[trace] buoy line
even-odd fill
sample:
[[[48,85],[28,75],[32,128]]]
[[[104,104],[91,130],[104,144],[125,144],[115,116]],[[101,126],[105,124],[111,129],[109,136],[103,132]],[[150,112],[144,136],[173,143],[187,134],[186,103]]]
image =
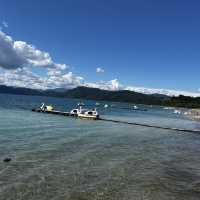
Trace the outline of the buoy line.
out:
[[[133,122],[129,122],[117,120],[110,119],[100,118],[98,119],[100,120],[109,122],[118,123],[130,125],[140,126],[154,128],[168,130],[170,130],[182,132],[188,132],[200,134],[200,130],[190,129],[186,129],[176,128],[168,127],[153,125],[139,123]]]

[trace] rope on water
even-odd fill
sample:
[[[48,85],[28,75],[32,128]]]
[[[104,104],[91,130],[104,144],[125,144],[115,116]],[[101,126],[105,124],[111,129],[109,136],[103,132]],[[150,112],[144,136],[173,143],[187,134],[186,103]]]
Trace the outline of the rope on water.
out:
[[[129,122],[117,120],[110,119],[100,118],[99,120],[110,122],[117,123],[132,125],[139,126],[154,128],[162,129],[166,130],[170,130],[182,132],[188,132],[200,134],[200,130],[192,129],[188,129],[174,128],[161,126],[153,125],[139,123],[133,122]]]

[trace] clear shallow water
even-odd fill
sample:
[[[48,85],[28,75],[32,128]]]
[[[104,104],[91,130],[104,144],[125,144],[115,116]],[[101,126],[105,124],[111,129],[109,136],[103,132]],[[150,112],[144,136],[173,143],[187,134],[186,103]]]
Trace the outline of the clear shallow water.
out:
[[[78,100],[30,96],[5,95],[1,94],[0,101],[0,199],[4,200],[29,199],[47,200],[51,199],[60,200],[64,199],[85,200],[104,199],[123,200],[127,200],[131,199],[136,200],[193,200],[200,199],[200,135],[188,133],[180,133],[173,131],[110,123],[111,122],[81,120],[68,117],[58,116],[31,112],[30,108],[34,107],[43,102],[51,103],[61,110],[68,110],[74,106]],[[158,107],[146,107],[148,111],[137,111],[126,109],[120,109],[131,107],[127,104],[114,103],[115,107],[107,109],[100,108],[101,113],[104,118],[111,118],[129,121],[148,123],[173,127],[188,128],[200,128],[199,123],[185,119],[183,116],[173,114],[173,110],[164,110]],[[12,157],[11,163],[2,163],[4,157]],[[92,105],[96,102],[87,101],[87,105]]]

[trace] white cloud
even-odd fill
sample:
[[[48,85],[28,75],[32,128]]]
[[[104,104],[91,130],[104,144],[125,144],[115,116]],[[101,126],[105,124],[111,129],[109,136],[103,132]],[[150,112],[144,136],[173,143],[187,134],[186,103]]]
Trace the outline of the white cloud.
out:
[[[2,24],[5,28],[8,28],[8,23],[5,21],[3,21]]]
[[[46,87],[42,86],[43,80],[38,76],[30,71],[26,68],[17,68],[19,69],[9,70],[4,70],[4,72],[0,74],[0,83],[8,86],[23,87],[39,89],[46,89],[44,88]]]
[[[192,92],[176,90],[165,89],[161,89],[149,88],[141,87],[129,86],[125,86],[119,83],[120,82],[116,79],[112,79],[114,80],[107,81],[103,81],[96,83],[85,83],[84,85],[88,87],[98,88],[106,90],[110,90],[114,91],[121,90],[128,90],[140,93],[149,94],[161,94],[171,96],[177,96],[181,95],[188,96],[196,97],[200,97],[200,89],[199,92]]]
[[[37,67],[56,68],[60,68],[63,70],[67,68],[68,67],[64,64],[54,63],[51,57],[47,52],[39,50],[35,46],[25,43],[27,42],[21,41],[15,41],[9,36],[4,33],[4,32],[0,31],[0,67],[7,69],[13,69],[25,67]]]
[[[12,69],[17,68],[24,65],[25,64],[27,64],[26,60],[22,57],[18,55],[16,51],[15,51],[13,47],[14,43],[11,37],[6,35],[6,34],[1,31],[0,32],[0,67],[7,69]]]
[[[104,69],[99,67],[97,69],[96,67],[96,72],[99,73],[104,73]]]
[[[0,70],[1,68],[0,75],[0,84],[3,84],[11,86],[33,88],[37,89],[66,88],[70,88],[75,87],[81,85],[84,81],[82,77],[74,75],[72,72],[68,71],[70,67],[65,64],[55,63],[52,59],[49,53],[42,51],[38,49],[34,46],[27,43],[23,41],[15,41],[9,36],[4,33],[5,32],[0,31]],[[32,71],[35,67],[40,68],[44,68],[47,73],[42,76],[37,74]]]
[[[116,79],[114,79],[108,82],[111,86],[111,89],[114,90],[119,90],[120,89],[120,85],[118,80]]]
[[[38,89],[46,89],[63,88],[70,89],[68,88],[73,88],[79,86],[83,84],[83,78],[78,76],[76,76],[71,72],[63,73],[63,71],[49,69],[48,71],[48,75],[44,77],[38,75],[34,73],[29,69],[24,67],[25,68],[19,68],[11,70],[3,70],[2,74],[1,72],[0,74],[0,84],[6,85],[9,86],[22,87]]]
[[[88,87],[97,88],[105,90],[110,90],[114,91],[119,90],[124,88],[122,86],[117,79],[112,79],[114,80],[107,81],[103,81],[96,83],[84,83],[84,86]]]
[[[128,90],[140,93],[149,94],[161,94],[171,96],[177,96],[182,95],[187,96],[200,97],[200,91],[198,92],[192,92],[176,90],[165,89],[161,89],[149,88],[141,87],[129,86],[125,86],[119,83],[120,82],[116,79],[112,79],[114,80],[107,81],[103,81],[96,83],[85,83],[84,85],[88,87],[98,88],[106,90],[110,90],[114,91],[121,90]]]
[[[178,90],[162,89],[148,88],[142,87],[126,86],[128,87],[124,87],[124,89],[137,92],[147,94],[156,94],[154,93],[161,94],[171,96],[177,96],[182,95],[187,96],[200,97],[200,92],[191,92]]]

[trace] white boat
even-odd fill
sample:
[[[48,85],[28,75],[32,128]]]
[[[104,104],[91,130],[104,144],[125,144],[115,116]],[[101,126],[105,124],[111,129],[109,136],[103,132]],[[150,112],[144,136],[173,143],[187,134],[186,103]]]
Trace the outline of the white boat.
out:
[[[98,102],[96,102],[95,105],[98,106],[101,104]]]
[[[106,104],[105,103],[104,108],[108,108],[108,104]]]
[[[138,110],[138,108],[135,104],[133,107],[134,110]]]
[[[165,107],[162,109],[167,110],[174,109],[171,107]]]
[[[74,109],[69,113],[73,115],[78,115],[76,116],[80,118],[91,119],[98,119],[99,117],[99,115],[96,109],[96,108],[90,110],[84,109],[82,109],[81,105],[80,108],[76,109]]]
[[[45,105],[45,103],[42,103],[40,107],[40,110],[43,111],[53,111],[54,107],[53,109],[53,106],[49,105]]]
[[[181,111],[179,110],[174,110],[174,114],[181,114]]]
[[[77,115],[81,112],[80,111],[79,109],[74,109],[70,111],[70,114],[73,115]]]

